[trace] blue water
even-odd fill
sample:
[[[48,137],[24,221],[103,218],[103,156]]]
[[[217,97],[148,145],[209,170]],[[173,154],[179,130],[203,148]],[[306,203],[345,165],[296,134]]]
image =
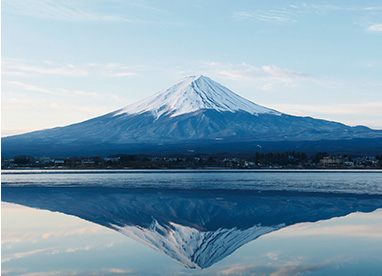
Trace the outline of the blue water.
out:
[[[375,170],[369,171],[270,171],[261,171],[2,171],[2,275],[225,275],[381,275],[382,267],[382,171]]]
[[[211,189],[256,190],[265,191],[269,190],[280,191],[322,192],[368,194],[382,194],[382,170],[376,170],[323,170],[311,171],[307,170],[261,171],[236,171],[232,170],[228,171],[157,171],[102,171],[34,171],[6,171],[2,173],[2,186],[35,186],[58,187],[73,187],[77,186],[90,187],[151,188],[178,189]]]

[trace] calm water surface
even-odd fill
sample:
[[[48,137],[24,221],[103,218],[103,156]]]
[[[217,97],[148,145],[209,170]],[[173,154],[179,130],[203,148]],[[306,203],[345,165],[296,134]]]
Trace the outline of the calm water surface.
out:
[[[158,188],[181,189],[229,189],[252,190],[276,190],[318,192],[325,192],[382,194],[382,170],[359,170],[307,171],[303,170],[263,171],[247,171],[243,170],[219,171],[157,171],[153,170],[147,171],[46,171],[35,170],[37,171],[6,171],[2,173],[2,184],[8,186],[35,186],[64,187],[82,186],[134,188]]]
[[[2,275],[224,275],[382,275],[382,171],[172,171],[7,171],[2,173]]]

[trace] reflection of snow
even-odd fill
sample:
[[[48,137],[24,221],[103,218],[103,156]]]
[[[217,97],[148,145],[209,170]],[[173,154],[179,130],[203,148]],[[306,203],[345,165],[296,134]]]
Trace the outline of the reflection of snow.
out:
[[[275,227],[254,226],[250,228],[243,230],[235,228],[229,229],[219,229],[215,231],[209,231],[203,232],[191,227],[183,226],[175,223],[171,223],[167,226],[163,226],[154,219],[149,228],[145,228],[138,226],[129,226],[121,227],[113,225],[119,231],[123,234],[135,240],[151,247],[156,250],[165,254],[188,268],[206,268],[229,255],[243,245],[265,234],[276,230],[282,227],[282,225]]]

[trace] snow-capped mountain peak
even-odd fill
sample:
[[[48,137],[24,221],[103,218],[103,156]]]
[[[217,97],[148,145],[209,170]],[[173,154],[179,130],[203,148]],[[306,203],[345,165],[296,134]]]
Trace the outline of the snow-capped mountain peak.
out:
[[[185,78],[169,88],[161,91],[150,97],[121,109],[117,111],[115,115],[128,114],[141,114],[147,112],[151,112],[156,119],[163,115],[168,115],[172,117],[205,109],[212,109],[221,112],[227,111],[231,112],[242,111],[252,114],[273,114],[277,115],[281,113],[256,104],[236,94],[227,88],[207,77],[202,75],[198,75]]]

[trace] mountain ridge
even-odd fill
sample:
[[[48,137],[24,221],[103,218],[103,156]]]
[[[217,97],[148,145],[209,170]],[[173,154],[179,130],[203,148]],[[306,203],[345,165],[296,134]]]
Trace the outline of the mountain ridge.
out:
[[[351,147],[357,150],[364,146],[355,139],[378,139],[376,143],[369,145],[370,151],[382,151],[382,130],[375,130],[362,126],[352,127],[336,122],[318,119],[288,115],[256,104],[236,94],[227,88],[204,76],[194,76],[185,78],[169,88],[139,102],[98,117],[68,126],[49,129],[13,136],[2,138],[3,155],[10,156],[20,154],[47,155],[52,156],[58,152],[76,155],[75,149],[85,155],[91,155],[104,150],[104,155],[119,153],[131,153],[133,148],[136,153],[141,153],[146,149],[150,148],[154,150],[166,143],[169,153],[175,152],[182,153],[190,151],[204,143],[214,147],[224,143],[232,145],[228,152],[235,152],[240,144],[263,142],[294,142],[293,146],[284,150],[294,150],[299,147],[302,142],[327,141],[354,141]],[[178,145],[188,145],[183,150],[177,151]],[[319,151],[326,151],[325,144]],[[113,147],[113,152],[106,150]],[[269,151],[276,150],[270,146]]]

